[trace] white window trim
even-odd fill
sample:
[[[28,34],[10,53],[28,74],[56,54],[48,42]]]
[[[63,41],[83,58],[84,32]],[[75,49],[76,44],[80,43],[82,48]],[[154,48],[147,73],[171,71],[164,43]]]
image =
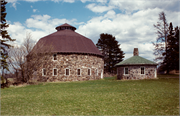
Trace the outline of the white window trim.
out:
[[[57,61],[57,54],[53,54],[53,61]],[[54,55],[56,55],[56,60],[54,60]]]
[[[53,76],[57,76],[58,75],[58,69],[57,68],[53,68]],[[56,69],[57,71],[57,75],[54,75],[54,69]]]
[[[145,75],[145,67],[142,67],[141,65],[140,70],[140,75]],[[141,74],[141,68],[144,68],[144,74]]]
[[[81,76],[81,69],[79,67],[77,70],[77,76]],[[80,75],[78,75],[78,69],[80,69]]]
[[[129,75],[129,68],[128,67],[124,67],[124,75]],[[125,68],[128,68],[128,74],[125,74]]]
[[[157,69],[155,68],[154,74],[155,72],[155,78],[157,78]]]
[[[88,76],[91,76],[91,68],[88,68],[88,72],[89,72],[89,69],[90,69],[90,75],[89,75],[89,73],[88,73]]]
[[[70,76],[70,69],[69,68],[65,68],[65,76]],[[66,75],[66,69],[69,69],[69,75]]]
[[[45,75],[44,74],[44,69],[46,68],[43,68],[42,71],[42,76],[47,76]],[[46,74],[47,74],[47,73],[46,72]]]

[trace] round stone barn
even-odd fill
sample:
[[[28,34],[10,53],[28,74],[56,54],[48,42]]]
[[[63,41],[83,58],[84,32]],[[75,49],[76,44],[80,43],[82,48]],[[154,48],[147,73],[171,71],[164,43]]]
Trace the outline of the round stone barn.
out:
[[[38,50],[40,46],[42,47],[47,46],[49,47],[51,54],[48,61],[47,62],[43,62],[42,66],[37,69],[37,74],[42,76],[38,77],[46,81],[75,81],[90,80],[94,80],[103,78],[104,62],[103,57],[101,53],[91,40],[86,37],[79,34],[75,32],[76,28],[66,23],[62,25],[57,27],[56,28],[57,32],[51,34],[40,39],[37,43],[33,49],[34,50]]]

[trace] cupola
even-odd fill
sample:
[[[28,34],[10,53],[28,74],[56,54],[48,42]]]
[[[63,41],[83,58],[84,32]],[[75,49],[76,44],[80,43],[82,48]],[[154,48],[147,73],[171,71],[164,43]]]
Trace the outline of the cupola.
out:
[[[59,26],[55,28],[57,31],[66,30],[70,30],[75,31],[76,29],[76,28],[66,23],[64,24]]]

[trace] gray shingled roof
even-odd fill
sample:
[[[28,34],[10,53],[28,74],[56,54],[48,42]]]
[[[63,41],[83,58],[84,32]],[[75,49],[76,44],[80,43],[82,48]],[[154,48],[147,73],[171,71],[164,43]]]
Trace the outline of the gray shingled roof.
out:
[[[151,61],[139,56],[134,56],[132,57],[131,57],[115,65],[115,66],[128,65],[157,65],[157,63]]]

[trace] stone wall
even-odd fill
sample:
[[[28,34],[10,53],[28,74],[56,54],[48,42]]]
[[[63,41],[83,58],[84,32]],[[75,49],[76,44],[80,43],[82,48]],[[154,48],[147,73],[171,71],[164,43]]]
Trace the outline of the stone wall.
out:
[[[48,81],[77,81],[88,80],[92,80],[101,79],[101,73],[104,69],[104,62],[102,58],[97,56],[92,55],[74,54],[57,54],[57,60],[53,60],[53,54],[49,59],[51,60],[49,60],[42,65],[43,66],[38,69],[39,80]],[[65,75],[65,70],[68,69],[70,70],[70,74],[69,76]],[[42,70],[43,68],[46,69],[46,75],[44,76],[42,76]],[[53,69],[56,68],[57,70],[57,75],[55,76],[53,76]],[[80,69],[81,71],[81,73],[78,77],[77,70]],[[88,75],[88,69],[92,70],[90,75]]]
[[[117,78],[120,79],[147,79],[156,78],[157,71],[156,70],[156,66],[124,66],[126,67],[120,66],[122,67],[117,67]],[[128,74],[124,74],[124,68],[127,67],[128,69]],[[141,67],[144,67],[145,68],[144,72],[145,70],[144,74],[141,74]]]

